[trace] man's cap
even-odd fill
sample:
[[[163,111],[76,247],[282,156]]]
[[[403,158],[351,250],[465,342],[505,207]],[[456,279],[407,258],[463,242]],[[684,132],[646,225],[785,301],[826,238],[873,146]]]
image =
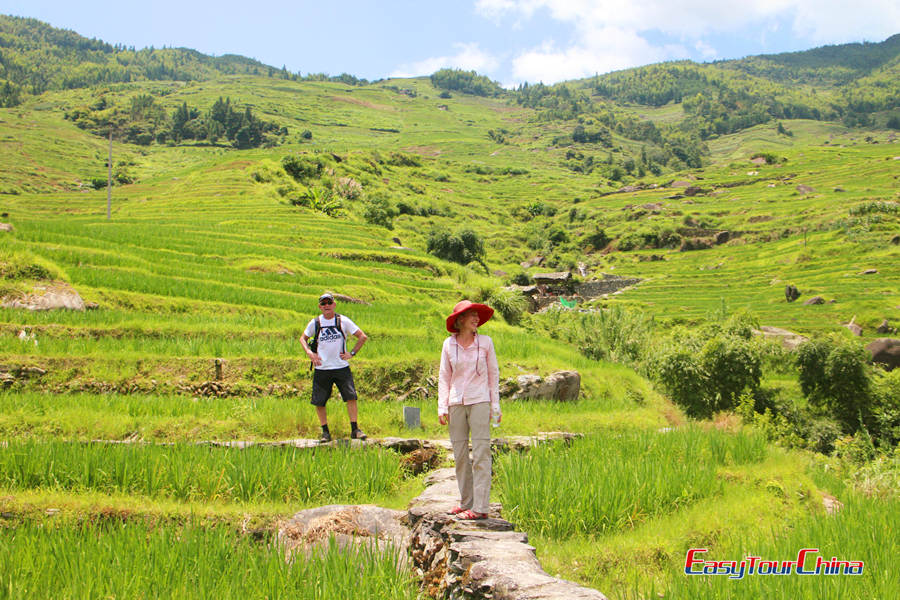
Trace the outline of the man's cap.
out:
[[[334,297],[332,293],[330,292],[326,292],[321,295],[320,296],[318,300],[320,302],[325,299],[329,299],[333,301],[334,301]]]

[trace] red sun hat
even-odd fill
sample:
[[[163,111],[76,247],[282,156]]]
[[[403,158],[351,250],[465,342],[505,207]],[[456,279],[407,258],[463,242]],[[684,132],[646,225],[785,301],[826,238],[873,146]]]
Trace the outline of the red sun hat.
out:
[[[475,310],[479,317],[479,326],[483,324],[491,318],[495,310],[484,304],[474,303],[468,300],[462,300],[454,306],[453,311],[446,319],[446,327],[449,333],[458,333],[454,326],[457,318],[463,313],[469,310]]]

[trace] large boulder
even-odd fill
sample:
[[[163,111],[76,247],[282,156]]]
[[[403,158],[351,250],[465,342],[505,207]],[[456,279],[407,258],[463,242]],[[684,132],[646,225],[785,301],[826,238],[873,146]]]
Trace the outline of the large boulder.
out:
[[[825,300],[823,297],[819,296],[814,296],[816,297],[811,298],[804,302],[804,305],[818,305],[825,304]]]
[[[900,366],[900,340],[893,338],[878,338],[865,347],[872,355],[873,362],[881,364],[889,371]]]
[[[576,370],[555,372],[544,378],[534,374],[521,375],[515,380],[508,381],[503,387],[501,394],[512,400],[544,400],[573,401],[578,399],[580,392],[580,375]]]
[[[76,290],[61,282],[35,284],[31,293],[21,293],[8,295],[0,299],[0,307],[7,308],[19,308],[34,311],[61,309],[84,311],[86,307],[84,302]]]
[[[800,297],[801,293],[797,287],[792,284],[788,284],[785,289],[785,295],[787,302],[792,302]]]
[[[754,334],[763,336],[767,339],[773,339],[778,341],[785,348],[792,351],[797,349],[800,345],[809,339],[796,333],[784,329],[768,326],[761,326],[759,330],[754,330]]]
[[[387,509],[372,505],[328,505],[298,512],[279,529],[278,537],[289,551],[313,551],[328,544],[329,539],[333,537],[340,546],[361,545],[387,550],[392,549],[405,556],[409,541],[409,529],[402,523],[406,516],[404,511]]]

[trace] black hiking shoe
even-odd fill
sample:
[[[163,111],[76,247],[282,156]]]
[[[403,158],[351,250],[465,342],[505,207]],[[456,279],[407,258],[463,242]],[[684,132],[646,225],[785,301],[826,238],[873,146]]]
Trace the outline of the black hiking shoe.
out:
[[[319,439],[319,443],[327,443],[332,441],[331,433],[327,431],[323,431],[325,432],[322,432]]]
[[[357,430],[352,431],[350,435],[351,439],[363,440],[367,440],[367,435],[363,433],[360,429],[355,429]]]

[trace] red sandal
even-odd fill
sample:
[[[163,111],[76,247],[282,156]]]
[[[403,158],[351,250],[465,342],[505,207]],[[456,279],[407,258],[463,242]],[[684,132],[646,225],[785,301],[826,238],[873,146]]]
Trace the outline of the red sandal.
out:
[[[468,510],[460,506],[456,506],[456,507],[448,511],[448,514],[453,515],[457,515]]]
[[[481,513],[471,510],[466,510],[458,514],[457,518],[464,520],[482,520],[488,518],[488,513]]]

